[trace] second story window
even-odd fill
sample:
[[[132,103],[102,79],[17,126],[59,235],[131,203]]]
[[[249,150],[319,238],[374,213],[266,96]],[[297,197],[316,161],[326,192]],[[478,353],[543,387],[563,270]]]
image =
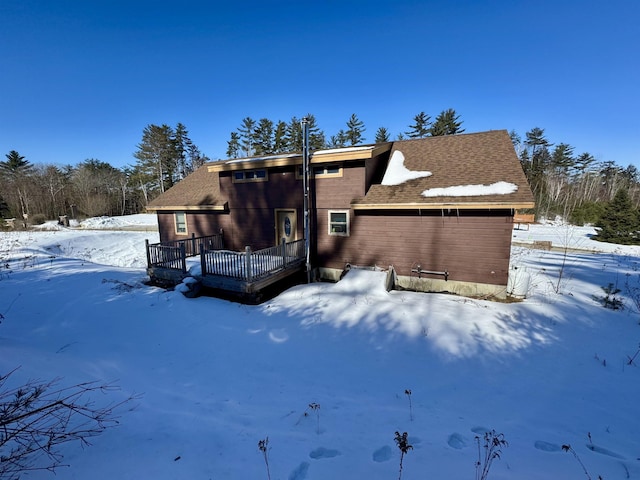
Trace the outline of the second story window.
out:
[[[268,177],[266,169],[257,169],[255,170],[249,170],[237,171],[233,173],[233,182],[256,182],[267,181]]]
[[[318,178],[327,177],[342,177],[342,168],[337,165],[316,165],[311,167],[311,175],[314,177],[320,177]],[[300,178],[302,178],[303,174],[302,166],[298,166],[297,175]]]

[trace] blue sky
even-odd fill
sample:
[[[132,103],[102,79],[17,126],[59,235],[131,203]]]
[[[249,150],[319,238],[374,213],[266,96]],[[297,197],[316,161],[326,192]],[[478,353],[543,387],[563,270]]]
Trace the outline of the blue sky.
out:
[[[0,158],[14,149],[33,163],[75,164],[92,157],[119,167],[131,164],[145,125],[183,123],[200,149],[212,159],[224,158],[230,133],[239,127],[244,116],[288,121],[311,112],[328,137],[338,132],[353,112],[366,124],[365,141],[372,142],[377,128],[384,125],[394,136],[406,130],[416,114],[423,111],[433,116],[451,107],[460,115],[467,132],[497,129],[515,130],[523,137],[532,127],[543,127],[551,143],[570,143],[577,153],[588,152],[601,161],[612,160],[621,165],[640,164],[640,3],[635,0],[533,1],[503,0],[488,1],[342,0],[291,1],[103,0],[0,0]]]

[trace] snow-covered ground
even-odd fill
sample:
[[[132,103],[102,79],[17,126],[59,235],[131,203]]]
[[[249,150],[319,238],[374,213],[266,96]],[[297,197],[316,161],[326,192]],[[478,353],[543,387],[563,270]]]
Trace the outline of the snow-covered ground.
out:
[[[268,437],[271,479],[398,478],[400,453],[394,442],[394,432],[408,432],[413,449],[405,455],[402,479],[474,478],[478,449],[474,438],[490,428],[502,433],[509,444],[491,467],[489,479],[584,479],[583,467],[561,446],[570,443],[594,480],[600,475],[607,480],[640,477],[640,355],[629,365],[640,346],[640,316],[633,300],[640,288],[639,248],[604,244],[589,239],[594,229],[548,224],[514,231],[514,240],[524,243],[545,240],[584,251],[567,254],[513,246],[512,262],[527,279],[527,299],[517,303],[499,303],[446,295],[384,291],[382,273],[353,270],[339,283],[297,286],[261,306],[247,306],[207,297],[188,299],[177,292],[146,286],[144,241],[157,242],[157,231],[111,231],[123,224],[154,225],[153,214],[115,219],[94,219],[66,229],[0,233],[0,374],[18,367],[13,380],[63,378],[64,385],[87,380],[115,381],[122,389],[96,401],[116,400],[141,392],[134,411],[124,411],[119,426],[92,440],[90,448],[71,443],[62,447],[66,463],[57,476],[65,479],[267,479],[267,470],[257,442]],[[617,311],[604,309],[598,300],[609,283],[617,285],[627,308]],[[28,478],[53,478],[49,472],[32,472]]]

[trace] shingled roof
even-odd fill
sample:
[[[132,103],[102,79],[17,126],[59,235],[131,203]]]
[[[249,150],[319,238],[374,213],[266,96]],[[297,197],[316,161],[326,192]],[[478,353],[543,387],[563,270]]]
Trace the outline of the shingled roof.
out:
[[[220,197],[220,186],[217,172],[209,172],[208,165],[205,164],[169,189],[148,204],[147,209],[151,211],[166,210],[223,210],[227,208],[227,202]]]
[[[397,174],[393,181],[372,185],[364,197],[356,199],[352,202],[353,209],[423,209],[456,208],[463,209],[510,208],[515,209],[532,208],[534,204],[533,196],[507,131],[500,130],[487,132],[423,138],[361,147],[351,147],[312,153],[311,164],[340,160],[367,159],[391,150],[385,180],[399,169],[406,179],[399,181]],[[228,206],[226,199],[221,198],[219,176],[220,171],[302,164],[302,157],[298,154],[285,154],[271,156],[207,163],[155,199],[146,208],[151,211],[166,210],[226,210]],[[502,187],[502,193],[498,193],[498,187]]]
[[[389,174],[395,160],[404,159],[404,170],[408,177],[423,175],[419,178],[409,179],[398,184],[373,184],[365,196],[352,202],[352,208],[357,209],[458,208],[511,208],[515,209],[530,208],[534,207],[534,199],[506,129],[489,132],[432,137],[394,142],[391,154],[391,160],[385,176]],[[511,193],[496,193],[500,191]]]

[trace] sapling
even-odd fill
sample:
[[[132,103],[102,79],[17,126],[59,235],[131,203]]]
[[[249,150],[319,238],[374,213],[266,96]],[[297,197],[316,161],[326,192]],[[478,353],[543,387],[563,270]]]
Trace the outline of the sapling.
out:
[[[630,365],[635,365],[634,361],[640,352],[640,343],[638,349],[633,356],[631,356],[627,355],[628,360],[627,364]]]
[[[411,389],[405,389],[405,395],[407,395],[409,402],[410,420],[411,421],[413,421],[412,402],[411,397],[412,392]]]
[[[309,411],[312,410],[316,412],[316,431],[319,436],[320,432],[320,404],[313,402],[308,404],[308,406],[303,413],[296,423],[297,426],[300,423],[302,419],[309,416]]]
[[[92,398],[99,393],[108,393],[118,388],[114,385],[105,383],[91,382],[78,383],[68,387],[60,386],[61,378],[48,381],[37,381],[33,380],[14,386],[8,385],[14,371],[0,375],[0,479],[21,479],[21,474],[39,470],[46,470],[55,473],[62,464],[63,457],[61,445],[77,441],[83,446],[90,445],[90,439],[119,424],[120,413],[128,406],[133,407],[132,403],[138,396],[130,396],[98,407]]]
[[[413,449],[413,446],[408,443],[408,434],[409,433],[405,432],[401,434],[397,430],[395,433],[395,441],[401,453],[400,461],[399,466],[399,475],[398,480],[401,480],[403,468],[403,463],[404,455],[408,453],[408,451]]]
[[[569,444],[565,444],[561,447],[563,451],[571,453],[582,468],[586,476],[589,480],[593,480],[585,466],[579,457],[576,451]],[[598,478],[599,480],[603,477],[599,476]]]
[[[601,287],[604,292],[604,296],[600,297],[593,297],[597,300],[600,301],[605,308],[615,310],[620,310],[624,308],[624,303],[617,295],[622,291],[613,284],[615,283],[610,283],[605,287]]]
[[[314,402],[313,402],[309,404],[309,408],[316,412],[317,426],[316,430],[318,435],[320,434],[320,404],[318,404]]]
[[[491,465],[494,459],[501,458],[502,448],[508,446],[508,444],[504,438],[504,434],[496,434],[495,429],[484,433],[484,442],[483,446],[484,450],[484,456],[481,452],[480,437],[478,436],[475,437],[478,448],[478,459],[476,463],[476,480],[487,480]]]
[[[258,442],[258,446],[263,455],[266,467],[268,480],[271,480],[270,473],[268,457],[269,448],[268,445],[269,441],[268,436]]]

